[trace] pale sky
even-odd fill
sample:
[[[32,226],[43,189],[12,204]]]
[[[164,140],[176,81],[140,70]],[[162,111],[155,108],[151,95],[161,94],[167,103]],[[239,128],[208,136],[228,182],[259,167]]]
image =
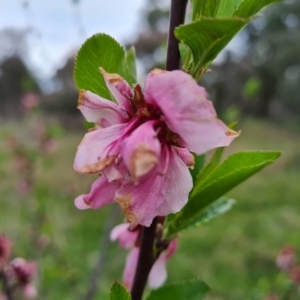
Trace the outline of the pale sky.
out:
[[[86,39],[96,33],[105,33],[110,35],[122,44],[126,41],[130,41],[139,28],[141,20],[141,12],[146,2],[145,0],[80,0],[78,5],[74,5],[71,0],[0,0],[0,30],[9,27],[19,29],[31,28],[31,32],[28,39],[29,45],[29,60],[27,64],[42,84],[45,89],[51,89],[51,83],[49,80],[57,68],[62,67],[67,57],[75,52]],[[226,48],[238,53],[241,52],[241,44],[235,38]],[[215,60],[217,62],[222,60],[222,54]],[[162,5],[168,1],[161,0]]]
[[[86,38],[96,33],[103,32],[112,36],[121,43],[129,39],[135,33],[140,21],[139,14],[145,1],[141,0],[80,0],[78,5],[73,5],[71,0],[0,0],[0,30],[9,27],[22,29],[27,28],[32,28],[32,32],[29,36],[30,56],[30,62],[33,68],[37,70],[43,77],[51,76],[56,68],[62,66],[65,58],[82,44]],[[25,8],[23,3],[28,3]]]

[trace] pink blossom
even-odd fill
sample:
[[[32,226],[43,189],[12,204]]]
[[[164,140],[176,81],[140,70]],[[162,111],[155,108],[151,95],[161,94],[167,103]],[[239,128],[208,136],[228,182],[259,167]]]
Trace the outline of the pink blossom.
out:
[[[178,212],[187,202],[189,193],[192,188],[192,179],[188,168],[194,166],[194,159],[190,151],[201,154],[217,147],[228,146],[238,133],[229,129],[218,119],[212,104],[207,98],[205,90],[197,84],[191,76],[181,71],[175,71],[169,72],[155,69],[147,76],[144,90],[137,84],[132,92],[126,81],[117,74],[109,74],[100,68],[107,86],[114,98],[116,103],[104,99],[88,91],[81,91],[78,106],[87,121],[95,123],[95,130],[86,134],[78,148],[73,168],[80,173],[91,173],[102,174],[93,185],[89,194],[79,196],[74,202],[79,209],[91,208],[96,209],[110,203],[118,202],[132,228],[139,224],[149,227],[154,217]]]
[[[118,240],[121,248],[131,249],[127,257],[123,274],[123,281],[127,289],[131,290],[133,283],[138,260],[140,249],[137,244],[137,240],[140,232],[140,230],[136,230],[134,231],[130,230],[130,223],[122,224],[117,226],[112,230],[111,235],[111,240]],[[162,285],[165,281],[167,277],[166,263],[174,253],[177,248],[177,241],[172,240],[166,249],[160,253],[159,257],[156,260],[149,274],[148,280],[148,284],[150,288],[157,288]]]
[[[295,266],[290,270],[289,274],[292,281],[297,284],[300,285],[300,268],[299,266]]]
[[[270,295],[265,298],[263,299],[266,300],[278,300],[278,297],[275,295]]]
[[[22,180],[17,183],[17,187],[16,188],[18,193],[22,195],[26,195],[30,193],[31,191],[31,186],[27,180]]]
[[[280,253],[277,257],[276,259],[276,263],[279,269],[280,269],[283,271],[287,271],[294,267],[296,263],[295,250],[294,248],[290,246],[287,246],[283,248]]]
[[[6,295],[0,292],[0,300],[7,300],[7,299]]]
[[[30,111],[34,108],[38,106],[40,101],[39,97],[36,93],[32,92],[27,92],[22,96],[21,101],[23,108],[26,112]]]
[[[27,284],[23,287],[22,291],[23,289],[23,294],[26,299],[35,299],[37,296],[37,290],[35,286],[31,284]]]
[[[11,251],[12,246],[12,242],[8,239],[6,238],[4,234],[1,234],[0,237],[0,270],[1,270],[9,258]]]
[[[37,294],[37,291],[34,285],[32,285],[32,282],[36,275],[36,269],[37,267],[35,262],[26,261],[25,259],[21,258],[14,258],[10,263],[10,267],[8,270],[9,275],[14,279],[14,281],[22,287],[23,294],[25,298],[31,299],[36,298]]]

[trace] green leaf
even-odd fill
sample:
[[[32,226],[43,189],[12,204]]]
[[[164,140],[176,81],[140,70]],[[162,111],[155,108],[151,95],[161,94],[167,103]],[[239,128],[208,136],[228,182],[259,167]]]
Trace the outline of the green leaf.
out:
[[[179,282],[166,285],[158,289],[151,291],[149,295],[146,299],[147,300],[199,300],[203,299],[209,290],[209,288],[203,281],[196,279],[191,280]]]
[[[184,65],[183,68],[189,71],[194,78],[199,78],[199,72],[201,75],[201,69],[207,67],[208,65],[230,41],[249,21],[235,18],[229,19],[206,19],[202,18],[200,21],[180,26],[175,29],[175,34],[176,38],[189,47],[192,53],[193,59],[193,67],[191,71],[188,66]]]
[[[129,72],[131,77],[131,81],[132,83],[136,83],[137,81],[137,76],[136,59],[136,52],[134,47],[132,47],[127,51],[126,56],[126,60]]]
[[[95,123],[91,122],[89,122],[84,119],[83,123],[84,121],[84,126],[87,130],[95,128]]]
[[[211,62],[230,41],[260,10],[269,5],[282,0],[193,0],[193,10],[192,17],[193,23],[183,25],[175,29],[175,36],[183,43],[189,47],[193,57],[193,62],[183,59],[183,69],[187,70],[197,81],[205,72],[207,67]],[[185,53],[185,57],[190,57],[189,53]]]
[[[102,75],[100,74],[99,69],[101,66],[107,73],[117,73],[132,85],[132,78],[128,70],[125,51],[119,43],[111,37],[105,34],[96,34],[85,41],[78,53],[76,60],[74,75],[76,84],[79,89],[88,90],[97,94],[106,99],[112,99],[112,96],[107,88]]]
[[[185,227],[180,227],[180,230],[186,229],[194,226],[205,225],[207,224],[214,219],[222,215],[231,209],[235,203],[235,200],[223,197],[212,203],[207,207],[203,209],[195,219],[191,219],[190,222],[185,222]],[[172,219],[166,219],[165,231],[166,235],[174,234],[175,233],[179,231],[177,227],[176,226],[176,222],[172,222]]]
[[[188,69],[189,67],[193,65],[192,56],[191,52],[188,46],[182,43],[179,43],[179,48],[181,59],[183,63],[183,65]]]
[[[227,18],[233,16],[234,13],[244,1],[249,2],[246,0],[222,0],[218,8],[217,13],[216,15],[219,17],[223,17]],[[251,2],[259,2],[257,1],[253,1],[251,0]],[[260,1],[262,0],[258,0]]]
[[[282,0],[222,0],[219,6],[216,16],[219,17],[225,17],[225,18],[233,16],[237,17],[246,18],[251,17],[258,13],[260,10],[269,5],[275,2],[278,2]]]
[[[131,297],[129,293],[124,286],[120,284],[116,281],[115,281],[112,286],[111,288],[110,295],[110,300],[131,300]]]
[[[206,155],[199,155],[193,154],[194,156],[194,162],[195,160],[194,168],[189,170],[191,174],[193,179],[193,183],[195,183],[197,178],[198,178],[199,173],[200,173],[204,166],[205,160]]]
[[[209,223],[210,221],[223,214],[230,210],[236,202],[234,199],[228,199],[224,197],[223,197],[212,203],[205,209],[202,212],[196,220],[190,225],[201,225]]]
[[[214,18],[212,17],[224,18],[237,17],[244,18],[248,18],[252,17],[265,7],[273,3],[277,2],[281,2],[283,0],[193,0],[193,7],[192,20],[197,21],[201,19],[201,17],[207,17]]]
[[[218,10],[219,5],[221,0],[193,0],[193,7],[192,20],[195,21],[199,20],[202,17],[214,17],[216,14]]]
[[[215,150],[210,161],[202,170],[197,179],[197,183],[194,185],[197,185],[207,177],[218,165],[222,157],[222,155],[224,151],[224,147],[220,147]]]
[[[250,151],[252,152],[239,152],[231,155],[220,165],[211,172],[205,179],[195,186],[191,194],[188,202],[184,208],[172,218],[168,226],[165,230],[167,235],[170,235],[183,229],[197,220],[204,209],[231,189],[276,160],[280,155],[281,153],[276,151],[270,152]]]

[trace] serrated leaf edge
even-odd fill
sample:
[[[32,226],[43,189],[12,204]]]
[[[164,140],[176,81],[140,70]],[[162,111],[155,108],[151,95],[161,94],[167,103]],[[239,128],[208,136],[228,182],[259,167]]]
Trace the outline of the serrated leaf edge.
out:
[[[124,285],[120,283],[116,280],[115,279],[112,285],[111,284],[110,293],[110,300],[112,296],[112,289],[115,284],[119,286],[123,287],[126,292],[127,296],[128,294],[129,299],[131,299],[131,295],[130,294],[125,286],[126,285]]]
[[[203,190],[215,183],[215,182],[227,177],[242,170],[259,167],[273,162],[278,158],[280,157],[281,153],[280,151],[276,152],[277,151],[244,151],[240,152],[237,152],[230,155],[218,166],[210,173],[202,183],[201,188],[200,186],[198,190],[194,189],[191,194],[192,198],[194,193],[199,193]],[[261,163],[250,166],[237,169],[223,176],[219,177],[205,185],[205,184],[217,169],[223,165],[225,161],[237,154],[241,154],[243,153],[271,153],[278,154],[278,156],[273,159],[268,159]],[[196,190],[198,192],[193,192]]]

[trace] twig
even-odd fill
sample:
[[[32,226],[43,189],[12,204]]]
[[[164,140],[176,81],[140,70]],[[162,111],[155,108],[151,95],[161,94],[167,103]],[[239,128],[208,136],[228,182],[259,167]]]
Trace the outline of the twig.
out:
[[[176,38],[174,34],[174,32],[175,28],[184,23],[185,16],[187,3],[187,0],[172,0],[171,5],[170,18],[169,29],[168,40],[167,55],[166,66],[166,70],[170,71],[175,70],[180,68],[180,61],[179,42]]]
[[[142,232],[142,236],[139,257],[132,290],[131,292],[132,300],[141,300],[143,295],[144,290],[148,277],[150,271],[157,257],[155,257],[153,252],[155,237],[156,230],[157,218],[155,218],[152,223],[150,227],[143,227]],[[179,42],[174,35],[174,31],[176,27],[184,23],[186,8],[187,4],[187,0],[172,0],[171,4],[170,19],[169,27],[168,44],[166,64],[166,70],[170,71],[175,70],[180,68],[180,61]]]
[[[142,227],[142,235],[141,239],[140,252],[136,271],[133,286],[131,293],[132,300],[141,300],[143,293],[147,280],[149,273],[153,265],[155,260],[153,250],[154,242],[156,231],[157,218],[155,218],[152,223],[150,227]]]

